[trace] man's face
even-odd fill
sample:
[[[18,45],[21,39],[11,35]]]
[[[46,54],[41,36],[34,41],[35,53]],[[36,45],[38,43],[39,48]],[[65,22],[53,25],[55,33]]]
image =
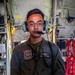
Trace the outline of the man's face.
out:
[[[27,22],[28,26],[27,24],[28,30],[29,31],[31,36],[36,38],[42,36],[39,34],[37,34],[37,31],[43,31],[44,25],[44,21],[43,17],[39,14],[35,14],[31,15],[28,19]]]

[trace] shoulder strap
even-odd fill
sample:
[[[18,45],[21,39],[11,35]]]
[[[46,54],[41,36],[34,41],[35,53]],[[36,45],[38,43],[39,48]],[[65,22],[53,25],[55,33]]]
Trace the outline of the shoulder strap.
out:
[[[55,58],[54,60],[55,56],[55,54],[52,48],[52,46],[51,42],[48,41],[48,44],[50,48],[51,52],[51,64],[52,70],[51,75],[53,75],[53,68],[54,62]]]

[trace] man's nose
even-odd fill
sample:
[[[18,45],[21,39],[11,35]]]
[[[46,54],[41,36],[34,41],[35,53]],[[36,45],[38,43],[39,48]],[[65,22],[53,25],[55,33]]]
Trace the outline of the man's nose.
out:
[[[38,27],[37,23],[35,23],[34,26],[35,29],[39,28]]]

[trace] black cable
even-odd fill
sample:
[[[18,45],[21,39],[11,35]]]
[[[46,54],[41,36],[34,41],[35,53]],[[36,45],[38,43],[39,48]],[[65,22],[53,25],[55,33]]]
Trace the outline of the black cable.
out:
[[[48,32],[46,32],[48,41],[49,41]]]

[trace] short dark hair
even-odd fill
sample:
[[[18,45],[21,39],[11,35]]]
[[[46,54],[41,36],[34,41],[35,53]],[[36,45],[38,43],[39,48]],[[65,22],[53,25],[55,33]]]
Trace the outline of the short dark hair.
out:
[[[40,14],[44,19],[44,15],[43,12],[39,9],[36,8],[31,10],[27,13],[27,20],[31,15],[36,14]]]

